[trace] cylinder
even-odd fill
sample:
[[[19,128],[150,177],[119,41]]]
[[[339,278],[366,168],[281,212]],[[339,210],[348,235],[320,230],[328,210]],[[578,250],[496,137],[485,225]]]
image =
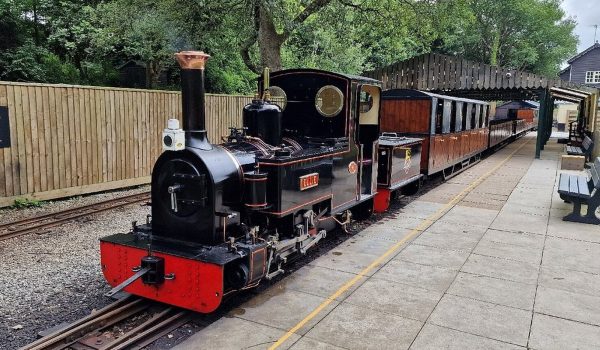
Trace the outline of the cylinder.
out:
[[[175,55],[181,69],[182,109],[183,129],[187,131],[197,131],[206,129],[205,115],[204,80],[204,74],[205,64],[210,56],[200,51],[183,51]]]
[[[263,173],[256,171],[251,172],[244,173],[244,202],[246,206],[251,209],[262,209],[267,206],[266,193],[267,177],[268,177],[267,173]]]

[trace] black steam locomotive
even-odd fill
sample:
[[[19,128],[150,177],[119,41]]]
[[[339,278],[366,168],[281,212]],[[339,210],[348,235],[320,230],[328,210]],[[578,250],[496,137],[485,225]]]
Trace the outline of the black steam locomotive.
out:
[[[114,235],[101,239],[101,264],[106,279],[114,288],[110,295],[121,289],[133,294],[205,313],[215,310],[227,294],[257,285],[263,279],[270,279],[283,272],[282,267],[291,255],[304,253],[327,235],[328,230],[348,224],[353,216],[367,216],[372,212],[378,187],[388,191],[419,180],[421,140],[388,134],[384,138],[384,147],[378,148],[380,136],[379,116],[381,89],[380,82],[372,79],[314,70],[285,70],[263,77],[257,98],[243,109],[243,128],[231,128],[226,142],[218,145],[209,142],[205,128],[203,77],[205,63],[209,56],[201,52],[183,52],[176,55],[181,67],[183,115],[183,130],[179,129],[177,120],[171,120],[163,135],[164,152],[156,162],[152,175],[152,216],[145,225],[134,225],[131,233]]]

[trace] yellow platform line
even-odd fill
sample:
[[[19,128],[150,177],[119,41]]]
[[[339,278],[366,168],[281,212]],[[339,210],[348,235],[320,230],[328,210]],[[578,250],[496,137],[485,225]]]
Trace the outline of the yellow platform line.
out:
[[[354,277],[348,281],[319,305],[303,319],[290,329],[274,343],[269,348],[269,350],[277,349],[280,346],[290,337],[310,321],[336,299],[358,282],[388,257],[393,254],[408,241],[415,237],[418,233],[426,229],[450,210],[471,191],[489,177],[507,162],[531,140],[525,142],[492,169],[477,179],[470,185],[454,197],[451,201],[434,213],[425,219],[415,228],[410,231],[408,235],[396,243]]]

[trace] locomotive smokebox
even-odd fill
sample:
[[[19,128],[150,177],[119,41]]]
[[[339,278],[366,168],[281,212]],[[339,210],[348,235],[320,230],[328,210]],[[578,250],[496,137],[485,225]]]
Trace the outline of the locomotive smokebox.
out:
[[[183,51],[176,54],[175,55],[181,69],[182,106],[183,128],[186,131],[198,131],[206,129],[205,115],[204,78],[204,72],[206,61],[211,56],[201,51]]]

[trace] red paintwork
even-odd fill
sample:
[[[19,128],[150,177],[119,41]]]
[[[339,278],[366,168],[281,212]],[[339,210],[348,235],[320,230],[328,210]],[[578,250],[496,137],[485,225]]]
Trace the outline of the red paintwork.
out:
[[[390,204],[391,191],[387,189],[379,188],[377,194],[375,195],[374,202],[374,211],[378,213],[385,212],[388,208]]]
[[[128,293],[168,304],[203,313],[208,313],[216,310],[221,303],[223,294],[223,270],[222,266],[202,262],[157,252],[153,254],[165,259],[165,274],[175,273],[175,280],[166,280],[158,286],[146,285],[139,279],[124,289]],[[147,255],[146,250],[101,241],[101,264],[104,275],[109,284],[114,287],[134,274],[132,268],[140,265],[141,258]]]

